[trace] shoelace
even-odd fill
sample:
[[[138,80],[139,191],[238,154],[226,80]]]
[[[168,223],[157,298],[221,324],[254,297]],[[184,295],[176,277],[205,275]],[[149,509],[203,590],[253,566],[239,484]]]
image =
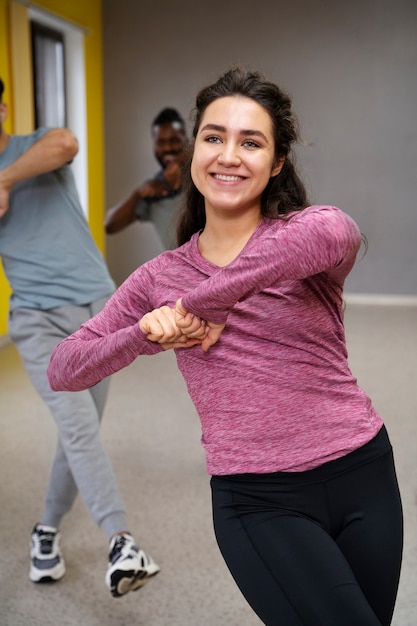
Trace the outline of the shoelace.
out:
[[[40,545],[40,552],[43,554],[48,554],[52,552],[52,549],[55,536],[53,533],[48,533],[38,532],[38,536]]]
[[[116,539],[110,557],[112,563],[114,563],[121,556],[122,552],[123,549],[127,542],[127,538],[122,535]]]

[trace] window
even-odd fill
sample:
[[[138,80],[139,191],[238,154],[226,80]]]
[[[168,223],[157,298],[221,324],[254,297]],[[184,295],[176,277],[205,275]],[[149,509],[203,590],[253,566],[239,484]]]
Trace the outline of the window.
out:
[[[84,50],[85,29],[48,11],[41,9],[24,0],[10,2],[11,35],[11,57],[12,61],[14,101],[14,128],[18,134],[32,133],[34,126],[47,125],[57,126],[65,125],[73,131],[78,139],[79,151],[72,164],[72,168],[81,202],[86,215],[88,215],[88,172],[86,101],[85,59]],[[36,44],[32,44],[32,24],[34,24]],[[33,82],[40,85],[38,93],[32,87]],[[41,59],[45,59],[46,67],[39,67]],[[41,52],[44,48],[48,49],[52,48],[52,52],[47,53]],[[32,81],[32,67],[37,75]],[[57,84],[56,92],[50,85]],[[49,106],[50,95],[54,104]],[[35,124],[34,115],[37,109],[37,119]],[[37,61],[31,60],[34,53]]]
[[[62,33],[39,23],[31,20],[32,53],[35,105],[35,126],[62,127],[67,126],[67,117],[65,87],[65,57],[64,38]]]
[[[85,67],[84,46],[85,30],[78,26],[31,5],[28,12],[32,30],[33,38],[37,40],[39,44],[32,43],[32,51],[37,44],[41,50],[39,55],[36,50],[32,56],[38,56],[38,60],[44,59],[46,64],[43,70],[37,70],[35,59],[33,64],[36,75],[34,79],[36,91],[40,82],[40,90],[39,101],[35,103],[35,110],[41,109],[48,115],[57,115],[58,119],[51,125],[51,117],[46,117],[46,124],[42,123],[42,117],[36,118],[36,126],[44,125],[51,126],[65,126],[71,129],[77,137],[79,145],[79,151],[72,164],[74,174],[83,210],[88,216],[87,139]],[[42,98],[47,94],[49,100],[52,93],[50,105],[42,106]],[[38,101],[38,94],[35,90],[35,101]],[[52,84],[56,84],[56,91],[53,90]],[[33,27],[38,31],[33,34]]]

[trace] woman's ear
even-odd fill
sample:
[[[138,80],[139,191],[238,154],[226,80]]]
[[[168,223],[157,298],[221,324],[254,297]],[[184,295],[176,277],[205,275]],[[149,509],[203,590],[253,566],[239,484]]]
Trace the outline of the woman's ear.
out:
[[[271,172],[271,177],[273,177],[279,174],[285,162],[285,156],[281,156],[276,160]]]

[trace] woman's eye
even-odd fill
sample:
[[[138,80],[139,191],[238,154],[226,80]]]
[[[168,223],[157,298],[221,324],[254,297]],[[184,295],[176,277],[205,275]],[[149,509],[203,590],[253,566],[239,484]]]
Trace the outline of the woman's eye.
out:
[[[251,140],[248,140],[244,142],[244,146],[246,147],[253,148],[258,148],[259,146],[259,144]]]
[[[220,143],[220,138],[216,136],[209,136],[204,140],[210,143]]]

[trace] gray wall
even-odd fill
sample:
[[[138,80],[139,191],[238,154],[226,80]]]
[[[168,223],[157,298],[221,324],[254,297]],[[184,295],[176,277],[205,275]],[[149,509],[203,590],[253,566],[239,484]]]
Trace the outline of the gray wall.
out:
[[[187,119],[197,90],[214,79],[231,64],[242,63],[260,70],[291,93],[306,145],[298,148],[298,159],[313,202],[337,205],[353,216],[369,240],[369,249],[363,260],[356,265],[346,285],[347,293],[417,295],[417,221],[416,217],[417,141],[417,5],[414,0],[294,0],[290,3],[273,0],[175,0],[103,0],[106,165],[107,209],[157,170],[150,141],[150,123],[156,112],[166,105],[177,107]],[[152,225],[134,224],[125,231],[107,238],[108,262],[118,283],[140,263],[161,250]]]

